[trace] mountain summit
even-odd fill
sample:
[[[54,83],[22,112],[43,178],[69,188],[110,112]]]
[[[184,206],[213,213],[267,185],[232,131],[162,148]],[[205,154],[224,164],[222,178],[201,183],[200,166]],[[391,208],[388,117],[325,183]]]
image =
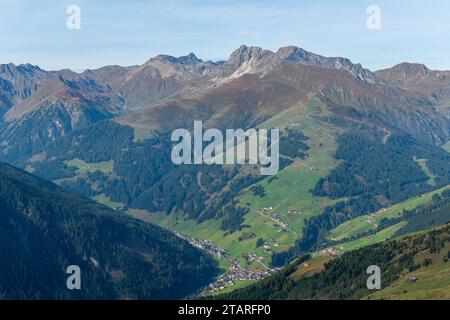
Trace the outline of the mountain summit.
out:
[[[186,56],[176,57],[175,57],[168,55],[160,55],[155,58],[158,59],[164,60],[171,63],[181,64],[185,64],[186,65],[199,63],[203,62],[201,59],[197,58],[197,56],[193,53],[191,53]]]
[[[357,79],[371,83],[376,83],[376,76],[370,71],[364,68],[359,64],[353,64],[349,59],[337,57],[325,57],[307,51],[301,48],[294,46],[282,47],[276,53],[259,47],[250,47],[243,45],[232,53],[225,66],[232,66],[240,68],[236,74],[265,72],[283,64],[300,64],[319,67],[327,69],[344,70],[349,72]]]

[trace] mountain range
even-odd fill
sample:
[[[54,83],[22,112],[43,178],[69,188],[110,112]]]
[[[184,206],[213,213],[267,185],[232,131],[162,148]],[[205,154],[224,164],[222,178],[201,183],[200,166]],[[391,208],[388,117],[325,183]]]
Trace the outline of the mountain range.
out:
[[[417,202],[416,197],[427,199],[450,184],[450,71],[434,71],[421,64],[403,63],[388,69],[373,72],[345,58],[321,56],[293,46],[281,48],[276,52],[244,45],[234,51],[227,61],[204,61],[191,54],[180,57],[159,55],[140,65],[126,67],[112,66],[76,73],[69,70],[46,71],[32,65],[0,65],[0,160],[25,170],[86,199],[92,199],[114,209],[117,214],[134,217],[160,226],[189,238],[193,244],[206,240],[226,252],[225,264],[238,264],[245,269],[271,269],[283,266],[306,254],[327,248],[375,237],[383,241],[412,225],[400,210],[377,225],[362,223],[370,216],[384,216],[383,211]],[[175,166],[170,160],[170,133],[177,128],[191,129],[195,120],[204,122],[204,128],[277,128],[281,130],[280,150],[281,172],[273,177],[260,176],[256,165],[234,166]],[[441,225],[450,221],[450,212],[445,212],[438,220]],[[203,278],[196,281],[198,288],[206,282]],[[422,228],[437,227],[429,223]],[[123,297],[123,292],[116,293],[116,297]],[[149,297],[139,292],[138,297]]]

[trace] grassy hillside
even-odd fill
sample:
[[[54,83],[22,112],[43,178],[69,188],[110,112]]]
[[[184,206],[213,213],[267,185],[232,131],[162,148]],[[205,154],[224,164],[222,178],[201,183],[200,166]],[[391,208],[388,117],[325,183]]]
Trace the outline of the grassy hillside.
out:
[[[375,232],[371,235],[361,237],[355,240],[351,240],[331,247],[334,248],[345,251],[349,251],[357,249],[371,245],[371,244],[380,243],[394,237],[396,233],[400,231],[400,230],[408,224],[405,220],[404,222],[400,222],[396,224],[385,228],[379,231]]]
[[[339,244],[332,246],[333,249],[348,251],[384,241],[401,234],[411,233],[446,223],[450,221],[450,204],[449,195],[450,185],[439,189],[410,199],[386,209],[381,210],[371,215],[359,217],[351,220],[339,226],[332,231],[329,238],[333,241],[339,241]]]
[[[274,177],[269,177],[253,185],[263,190],[263,194],[256,194],[248,188],[239,199],[240,205],[248,208],[243,224],[245,228],[234,233],[227,233],[220,229],[220,221],[211,220],[199,223],[181,216],[158,214],[145,218],[162,226],[196,238],[211,240],[216,245],[224,249],[243,266],[251,268],[264,268],[270,264],[272,254],[286,251],[301,237],[307,220],[321,215],[327,207],[331,208],[340,202],[344,202],[350,199],[345,197],[332,199],[327,197],[314,196],[311,192],[322,178],[326,176],[342,162],[334,160],[334,154],[337,145],[335,139],[340,131],[324,120],[329,114],[328,107],[314,97],[304,106],[295,106],[266,121],[262,126],[271,127],[284,126],[300,130],[309,138],[307,143],[310,148],[306,160],[294,159],[293,163]],[[382,242],[394,236],[406,223],[401,221],[382,230],[375,230],[377,225],[368,219],[369,215],[363,215],[332,229],[328,239],[341,240],[374,230],[374,234],[364,236],[336,246],[339,250],[354,250],[368,245]],[[430,201],[434,194],[442,192],[445,188],[414,197],[384,210],[380,210],[375,214],[379,219],[397,217],[405,209],[411,209]],[[417,164],[407,155],[409,163],[421,178],[424,191],[432,187],[426,183],[427,178],[420,163]],[[263,264],[246,259],[251,253],[263,258]],[[386,148],[380,142],[372,142],[382,150]],[[389,142],[392,154],[396,152],[393,142]],[[382,139],[385,145],[392,135],[390,134]],[[357,206],[354,211],[362,211]],[[257,246],[257,242],[264,245]]]
[[[343,240],[346,231],[356,230],[355,239],[361,232],[369,234],[372,230],[370,226],[360,224],[365,220],[373,221],[372,213],[407,200],[413,197],[427,192],[431,192],[434,188],[448,185],[450,174],[449,167],[450,155],[441,149],[433,146],[425,145],[398,131],[390,132],[387,139],[386,132],[365,126],[360,126],[337,136],[338,147],[335,154],[337,159],[341,160],[325,178],[321,178],[312,192],[316,196],[328,197],[337,201],[335,204],[326,206],[321,215],[314,216],[306,220],[304,232],[306,236],[298,240],[288,251],[274,254],[272,261],[274,265],[281,266],[304,254]],[[352,221],[350,226],[345,224],[335,236],[328,234],[339,226],[356,218],[360,218],[356,222]],[[423,169],[416,159],[426,159],[426,165],[429,170],[428,175]],[[397,232],[393,226],[389,224],[393,233]],[[359,217],[370,214],[367,219]],[[433,180],[430,180],[430,174],[433,174]]]
[[[337,258],[329,261],[317,257],[312,259],[308,256],[293,263],[275,275],[256,284],[217,297],[221,299],[350,299],[419,298],[424,299],[447,298],[450,291],[450,269],[448,265],[450,256],[450,224],[433,230],[399,238],[348,252]],[[366,269],[372,265],[378,265],[381,270],[381,284],[382,290],[374,292],[369,290],[366,285],[367,278]],[[312,266],[312,274],[302,270]]]
[[[416,255],[414,258],[415,263],[421,266],[415,271],[402,274],[398,280],[393,283],[388,287],[367,296],[365,299],[381,299],[386,300],[390,299],[401,300],[421,300],[425,299],[442,300],[450,300],[450,270],[449,261],[450,245],[448,244],[439,252],[424,251]],[[422,264],[427,259],[431,260],[431,264],[426,266]]]
[[[360,235],[330,248],[326,248],[315,253],[306,261],[292,263],[279,274],[240,291],[233,292],[226,296],[232,298],[242,297],[246,294],[253,296],[254,292],[260,290],[261,297],[257,293],[255,299],[269,297],[279,299],[317,298],[336,299],[340,298],[403,299],[417,298],[422,299],[446,299],[450,285],[450,275],[448,265],[450,257],[450,225],[447,224],[450,220],[450,189],[448,186],[409,200],[377,213],[381,228],[373,230],[365,236]],[[372,259],[388,259],[386,266],[389,278],[382,290],[372,294],[360,292],[354,295],[341,286],[339,277],[349,277],[347,286],[355,288],[349,274],[353,274],[355,283],[361,281],[359,273],[354,271],[359,261]],[[357,218],[334,230],[335,235],[337,231],[348,232],[355,230],[362,230],[358,223],[362,224],[368,221]],[[348,265],[348,257],[360,257]],[[268,293],[267,288],[272,288],[273,293]],[[442,227],[435,227],[442,224],[446,225]],[[332,267],[331,261],[337,264]],[[337,272],[334,277],[330,273]],[[370,221],[375,221],[372,215]],[[431,227],[435,229],[424,230]]]
[[[113,209],[118,209],[123,208],[124,205],[121,203],[111,201],[105,194],[101,194],[93,197],[91,198],[96,201]]]
[[[447,152],[450,152],[450,141],[447,142],[447,143],[442,146]]]
[[[450,189],[450,186],[446,186],[440,189],[417,196],[416,196],[387,208],[378,211],[370,215],[365,215],[355,218],[340,225],[330,232],[329,238],[339,241],[347,238],[351,238],[367,232],[371,230],[376,230],[379,224],[382,219],[390,219],[397,218],[403,215],[404,210],[411,210],[417,208],[418,206],[427,204],[432,201],[433,195],[440,194],[445,190]]]
[[[77,169],[77,173],[80,174],[90,172],[92,173],[96,171],[99,171],[106,174],[113,172],[114,161],[113,160],[96,163],[87,163],[79,159],[74,159],[72,160],[64,161],[65,164],[70,167],[76,167]]]
[[[336,129],[332,126],[321,123],[318,117],[324,117],[328,115],[327,107],[317,99],[313,98],[305,105],[297,105],[264,123],[260,126],[267,127],[278,127],[299,130],[308,137],[307,143],[309,147],[307,159],[293,159],[293,163],[280,172],[274,177],[268,177],[254,185],[264,188],[264,196],[254,194],[248,187],[238,199],[239,205],[248,208],[248,212],[244,217],[243,223],[246,227],[239,231],[229,234],[220,228],[220,221],[210,220],[200,223],[182,216],[159,214],[153,214],[145,219],[164,227],[197,238],[210,240],[216,245],[226,250],[231,256],[250,268],[266,268],[259,263],[245,261],[245,255],[254,254],[263,257],[264,265],[269,265],[272,252],[278,252],[286,250],[300,237],[305,219],[320,214],[326,206],[336,202],[324,197],[314,197],[310,192],[315,186],[321,177],[326,176],[335,165],[333,154],[336,147],[335,141]],[[265,246],[256,247],[257,240],[261,238]],[[244,234],[252,235],[248,239],[242,240]],[[262,208],[271,209],[261,213]],[[280,220],[285,226],[280,225]]]

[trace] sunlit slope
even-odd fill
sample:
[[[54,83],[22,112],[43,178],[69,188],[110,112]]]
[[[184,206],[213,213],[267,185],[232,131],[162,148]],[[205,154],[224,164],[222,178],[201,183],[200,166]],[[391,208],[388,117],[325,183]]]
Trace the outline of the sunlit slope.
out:
[[[329,124],[321,122],[320,118],[328,114],[327,107],[312,96],[310,101],[305,105],[296,105],[263,123],[260,127],[273,127],[300,130],[308,137],[307,143],[310,148],[307,153],[306,159],[293,159],[293,163],[273,177],[268,177],[256,184],[264,188],[264,196],[256,195],[248,189],[244,190],[242,196],[238,197],[239,204],[249,209],[242,222],[246,227],[241,230],[231,234],[226,232],[220,228],[220,221],[215,220],[198,223],[180,216],[158,214],[145,218],[165,227],[193,237],[211,240],[218,246],[228,251],[234,257],[246,265],[244,257],[249,254],[256,254],[263,257],[266,265],[270,263],[271,253],[286,250],[300,237],[305,219],[321,213],[324,207],[336,201],[322,197],[314,197],[310,192],[321,177],[326,176],[335,164],[333,154],[336,147],[334,138],[338,130]],[[262,268],[261,264],[251,262],[249,267]],[[255,243],[261,238],[265,244],[257,248]],[[284,226],[280,225],[279,221],[284,222]]]
[[[415,263],[420,266],[418,270],[411,272],[406,272],[402,274],[398,280],[389,286],[366,297],[366,299],[372,299],[419,300],[427,299],[438,300],[446,300],[450,299],[450,245],[448,244],[439,252],[431,252],[428,250],[422,252],[414,257]]]
[[[401,237],[388,241],[348,252],[336,258],[331,258],[316,256],[305,256],[285,268],[278,273],[254,285],[219,296],[220,299],[307,299],[355,300],[364,299],[448,299],[450,284],[450,270],[449,266],[450,252],[450,224],[440,227]],[[367,285],[367,280],[369,276],[366,271],[368,267],[374,265],[380,266],[381,290],[368,290]]]
[[[421,195],[412,198],[392,206],[369,215],[360,216],[342,224],[330,232],[329,238],[334,239],[339,241],[345,239],[356,237],[360,234],[376,229],[382,219],[388,219],[397,218],[402,215],[404,210],[411,210],[418,207],[420,205],[426,204],[432,201],[433,195],[442,193],[442,191],[449,189],[450,185],[440,189]]]

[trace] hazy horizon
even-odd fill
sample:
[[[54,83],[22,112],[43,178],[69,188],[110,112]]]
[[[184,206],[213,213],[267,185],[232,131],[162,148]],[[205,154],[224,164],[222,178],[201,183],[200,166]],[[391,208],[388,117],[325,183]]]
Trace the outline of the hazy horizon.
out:
[[[424,1],[414,0],[406,2],[352,0],[341,3],[330,1],[302,1],[284,0],[275,2],[266,0],[258,1],[217,0],[213,1],[196,0],[186,3],[180,0],[166,1],[131,0],[126,2],[116,0],[76,1],[56,1],[44,0],[38,3],[28,0],[0,0],[0,4],[9,10],[0,11],[0,25],[2,45],[0,51],[0,63],[33,64],[47,70],[70,69],[77,72],[109,65],[127,66],[141,64],[160,53],[179,57],[193,52],[202,60],[226,60],[233,50],[244,44],[275,51],[282,47],[293,45],[324,56],[336,56],[345,57],[373,71],[390,67],[402,62],[423,63],[432,69],[450,70],[448,55],[450,51],[450,22],[446,16],[450,9],[450,3],[443,0],[430,0],[424,6]],[[78,5],[81,10],[81,30],[67,30],[66,21],[69,16],[66,12],[68,5]],[[366,23],[369,15],[366,11],[370,5],[377,5],[381,10],[381,30],[368,30]]]

